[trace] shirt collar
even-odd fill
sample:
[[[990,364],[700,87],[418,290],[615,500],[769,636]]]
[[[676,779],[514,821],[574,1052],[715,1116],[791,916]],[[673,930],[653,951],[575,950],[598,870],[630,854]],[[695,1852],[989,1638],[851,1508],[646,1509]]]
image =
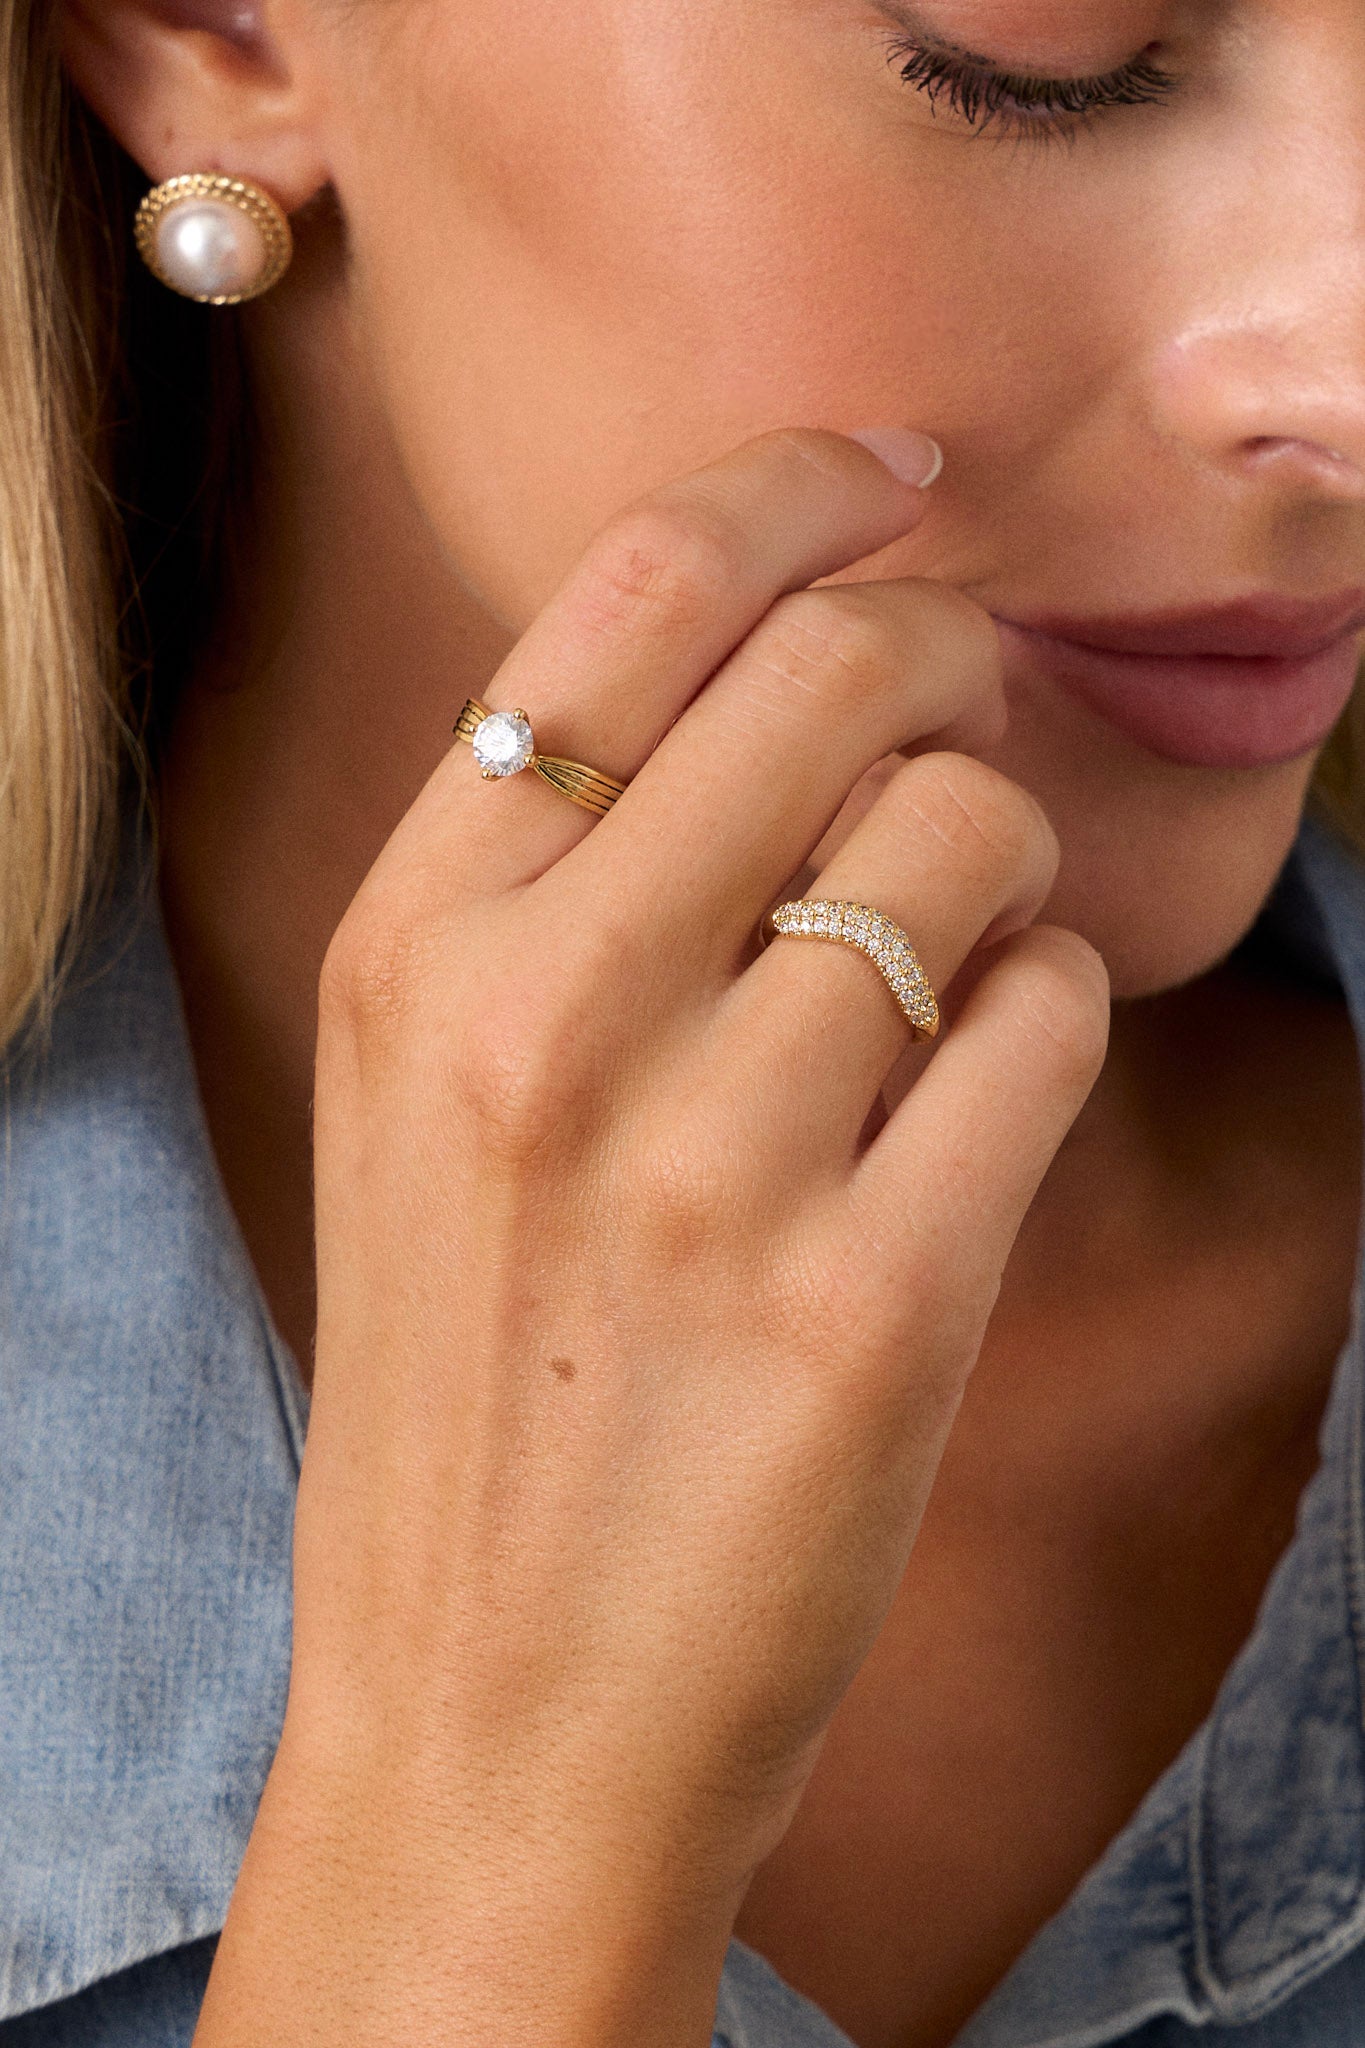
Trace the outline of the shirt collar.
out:
[[[1267,1587],[1253,1631],[1226,1675],[1212,1713],[1058,1914],[1042,1929],[958,2038],[955,2048],[1098,2048],[1163,2013],[1197,2024],[1243,2024],[1264,2016],[1365,1940],[1365,1728],[1362,1723],[1365,1517],[1362,1512],[1362,1295],[1365,1290],[1365,1233],[1352,1296],[1351,1332],[1338,1358],[1320,1436],[1321,1463],[1300,1501],[1295,1536]],[[1248,946],[1282,950],[1299,969],[1340,983],[1365,1061],[1365,864],[1325,825],[1309,813]]]
[[[275,1333],[217,1172],[144,846],[127,833],[114,901],[57,1012],[49,1058],[14,1064],[0,1079],[0,1682],[0,2021],[221,1926],[281,1724],[289,1660],[291,1527],[307,1400],[295,1364]]]

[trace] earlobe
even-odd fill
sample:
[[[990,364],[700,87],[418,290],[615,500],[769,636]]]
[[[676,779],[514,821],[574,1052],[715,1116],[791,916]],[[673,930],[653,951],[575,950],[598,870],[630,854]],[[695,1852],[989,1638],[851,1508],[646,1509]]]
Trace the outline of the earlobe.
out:
[[[328,184],[328,174],[312,139],[306,102],[286,56],[270,39],[263,11],[256,0],[65,0],[62,22],[63,56],[77,91],[155,185],[191,171],[250,179],[267,190],[287,214],[295,210]]]

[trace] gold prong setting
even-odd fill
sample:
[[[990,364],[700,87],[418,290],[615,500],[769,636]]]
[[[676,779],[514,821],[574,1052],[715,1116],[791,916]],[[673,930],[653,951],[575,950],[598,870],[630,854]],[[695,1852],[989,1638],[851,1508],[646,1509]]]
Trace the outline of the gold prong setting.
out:
[[[934,1037],[940,1025],[936,999],[905,931],[877,908],[854,901],[808,898],[783,903],[770,912],[769,924],[774,934],[839,941],[863,952],[876,965],[918,1037]]]
[[[472,745],[484,779],[502,779],[529,767],[560,793],[598,817],[603,817],[624,792],[627,782],[565,757],[540,753],[536,748],[528,715],[520,706],[510,712],[494,712],[472,696],[466,700],[453,728],[454,736]]]
[[[478,723],[471,736],[474,754],[485,779],[499,778],[519,773],[534,763],[535,745],[531,725],[523,709],[516,710],[491,712]]]

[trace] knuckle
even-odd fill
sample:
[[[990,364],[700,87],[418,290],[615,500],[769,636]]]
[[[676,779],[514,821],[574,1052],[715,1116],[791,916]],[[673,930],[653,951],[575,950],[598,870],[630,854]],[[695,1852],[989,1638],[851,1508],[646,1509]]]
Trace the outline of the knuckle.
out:
[[[972,755],[943,749],[916,757],[891,784],[900,799],[959,858],[1015,869],[1041,849],[1055,867],[1060,851],[1055,829],[1034,797],[1001,771]]]
[[[837,1416],[843,1429],[875,1455],[880,1447],[893,1457],[917,1415],[938,1413],[959,1389],[972,1348],[958,1332],[966,1323],[960,1275],[948,1280],[925,1255],[922,1275],[908,1271],[903,1250],[883,1268],[869,1260],[863,1237],[842,1229],[833,1243],[822,1232],[815,1243],[785,1251],[777,1282],[754,1289],[767,1348],[782,1359],[785,1379],[799,1386],[819,1417]],[[913,1371],[906,1373],[908,1351],[913,1354]]]
[[[767,1333],[783,1357],[806,1372],[825,1378],[831,1377],[835,1360],[865,1359],[879,1350],[883,1337],[876,1304],[857,1276],[848,1274],[831,1253],[789,1256],[780,1289],[768,1289],[765,1300]]]
[[[626,1199],[634,1232],[646,1239],[655,1255],[672,1271],[711,1250],[731,1228],[734,1199],[733,1176],[722,1146],[701,1130],[676,1129],[649,1138],[634,1151],[627,1173]]]
[[[453,1049],[458,1098],[481,1156],[506,1165],[522,1165],[580,1128],[585,1077],[559,1029],[550,1021],[534,991],[511,981],[485,995],[461,1022]]]
[[[938,676],[977,723],[989,712],[987,726],[998,740],[1007,727],[1004,655],[998,627],[988,612],[964,593],[950,585],[926,579],[908,579],[897,585],[903,640],[917,671]]]
[[[367,1043],[392,1034],[411,1012],[422,983],[422,965],[428,941],[424,921],[416,906],[392,892],[364,888],[351,903],[333,933],[324,954],[318,988],[320,1025],[345,1027],[358,1042]]]
[[[1003,654],[999,631],[992,617],[980,604],[952,585],[923,578],[911,586],[921,633],[937,658],[955,665],[969,675],[1003,684]]]
[[[898,643],[884,608],[871,601],[853,585],[806,589],[786,594],[774,603],[750,640],[755,658],[785,685],[801,688],[837,704],[860,701],[888,675],[904,666],[906,650]]]
[[[1079,934],[1060,926],[1034,926],[1018,936],[1015,995],[1021,1026],[1030,1041],[1067,1079],[1090,1085],[1102,1067],[1109,1041],[1110,981],[1102,956]]]
[[[618,630],[644,618],[653,629],[693,630],[713,614],[715,606],[740,572],[741,542],[717,507],[697,500],[685,502],[660,494],[623,512],[593,540],[585,556],[580,586],[582,603],[591,623],[602,630]]]

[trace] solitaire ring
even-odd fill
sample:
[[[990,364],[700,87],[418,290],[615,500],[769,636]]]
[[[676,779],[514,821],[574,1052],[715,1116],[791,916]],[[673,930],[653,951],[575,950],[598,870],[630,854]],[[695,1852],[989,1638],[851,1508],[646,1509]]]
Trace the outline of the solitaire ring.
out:
[[[604,816],[627,786],[625,782],[573,760],[538,753],[527,713],[522,709],[494,712],[472,696],[465,702],[453,729],[456,738],[470,743],[484,779],[504,778],[530,767],[555,789],[598,816]]]
[[[877,966],[918,1040],[934,1038],[940,1023],[937,1001],[904,929],[876,908],[857,902],[807,898],[780,903],[765,917],[761,936],[780,935],[837,941],[862,951]]]

